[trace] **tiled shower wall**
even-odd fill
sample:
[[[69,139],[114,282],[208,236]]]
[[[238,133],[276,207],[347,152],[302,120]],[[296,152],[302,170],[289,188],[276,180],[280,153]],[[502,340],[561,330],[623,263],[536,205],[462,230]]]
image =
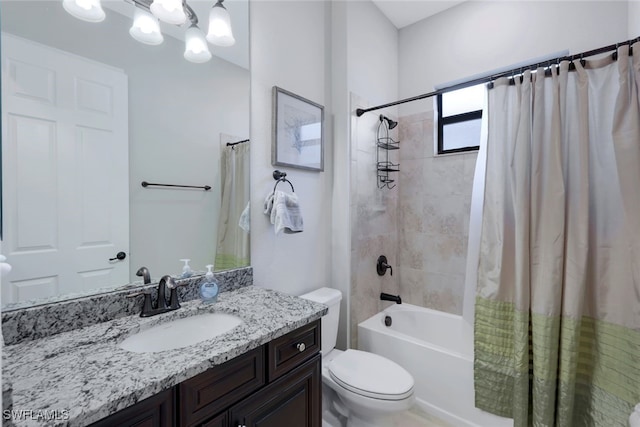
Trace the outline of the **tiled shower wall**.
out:
[[[350,201],[351,215],[351,289],[350,306],[351,348],[357,348],[357,324],[378,312],[388,303],[381,302],[379,298],[381,291],[394,294],[399,294],[398,247],[399,242],[398,223],[398,208],[399,186],[393,189],[378,189],[377,184],[376,161],[376,130],[379,123],[379,114],[369,113],[352,122],[351,137],[351,197]],[[385,255],[393,269],[393,275],[388,272],[383,276],[378,276],[376,269],[376,261],[380,255]],[[352,94],[352,105],[364,108],[368,106],[364,100]],[[399,158],[398,150],[390,153],[390,159],[397,163]],[[390,135],[397,139],[398,135],[397,127]],[[399,177],[396,173],[396,183]]]
[[[422,113],[401,117],[399,121],[400,155],[400,176],[398,188],[391,191],[399,193],[399,211],[398,222],[399,246],[397,261],[400,279],[399,288],[404,302],[456,314],[462,314],[471,195],[477,152],[434,157],[434,129],[433,110]]]
[[[400,117],[398,127],[389,135],[400,140],[400,150],[390,152],[390,160],[400,164],[400,172],[395,175],[397,187],[390,189],[378,189],[376,178],[376,129],[379,123],[378,114],[366,114],[352,122],[351,147],[351,289],[350,308],[351,348],[357,348],[357,325],[390,304],[379,300],[380,292],[400,294],[403,302],[462,315],[471,193],[477,152],[434,157],[434,124],[432,111]],[[378,276],[375,267],[378,255],[386,255],[395,275]],[[364,101],[354,96],[351,104],[363,108],[369,107]]]

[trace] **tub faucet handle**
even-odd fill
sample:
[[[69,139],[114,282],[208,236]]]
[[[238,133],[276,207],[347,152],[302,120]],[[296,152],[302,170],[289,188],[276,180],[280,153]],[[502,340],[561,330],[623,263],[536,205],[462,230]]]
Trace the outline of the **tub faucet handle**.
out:
[[[383,276],[388,268],[390,272],[391,277],[393,272],[391,265],[389,265],[386,256],[382,255],[378,257],[376,269],[378,274],[378,275]]]

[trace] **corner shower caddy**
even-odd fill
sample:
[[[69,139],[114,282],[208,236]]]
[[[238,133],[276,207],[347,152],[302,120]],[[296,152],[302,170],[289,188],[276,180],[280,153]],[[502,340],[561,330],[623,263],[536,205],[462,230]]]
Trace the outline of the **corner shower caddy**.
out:
[[[388,175],[391,173],[399,172],[399,164],[395,164],[389,160],[389,151],[399,149],[399,141],[392,139],[389,135],[389,130],[395,127],[398,123],[380,114],[379,118],[380,123],[377,130],[376,141],[376,146],[377,184],[379,189],[386,188],[391,189],[395,187],[394,180]]]

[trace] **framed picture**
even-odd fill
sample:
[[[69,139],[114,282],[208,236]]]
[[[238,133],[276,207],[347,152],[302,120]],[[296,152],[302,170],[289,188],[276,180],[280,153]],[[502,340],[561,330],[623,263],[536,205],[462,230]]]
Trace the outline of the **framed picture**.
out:
[[[324,165],[324,107],[318,104],[275,86],[273,86],[273,117],[272,164],[276,165],[315,171],[323,171]]]

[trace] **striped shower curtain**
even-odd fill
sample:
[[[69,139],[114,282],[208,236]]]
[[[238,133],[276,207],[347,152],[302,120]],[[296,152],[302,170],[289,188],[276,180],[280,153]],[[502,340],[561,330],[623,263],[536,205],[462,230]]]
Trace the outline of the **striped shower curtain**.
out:
[[[640,397],[640,43],[633,45],[634,56],[629,56],[629,46],[619,47],[617,61],[611,57],[575,63],[576,72],[570,71],[568,61],[552,68],[552,76],[544,78],[544,69],[525,73],[523,81],[510,86],[506,78],[498,80],[488,94],[488,130],[486,175],[475,312],[475,349],[474,372],[476,406],[491,413],[514,418],[515,426],[622,427]]]

